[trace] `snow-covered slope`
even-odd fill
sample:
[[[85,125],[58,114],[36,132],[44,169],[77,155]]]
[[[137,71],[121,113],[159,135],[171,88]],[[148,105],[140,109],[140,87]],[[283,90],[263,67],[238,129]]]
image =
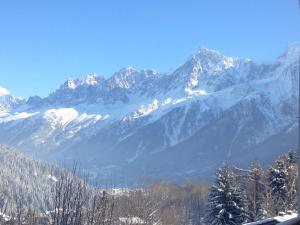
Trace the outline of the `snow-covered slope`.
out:
[[[5,145],[0,145],[0,178],[1,182],[0,189],[0,199],[1,203],[0,210],[0,214],[5,213],[9,214],[16,209],[16,201],[22,200],[26,209],[33,207],[42,211],[48,208],[51,198],[51,190],[55,183],[62,173],[65,173],[65,170],[40,160],[38,160],[28,155],[22,153],[12,148]]]
[[[0,101],[0,105],[3,109],[0,115],[0,140],[50,160],[79,160],[84,168],[99,178],[114,180],[118,183],[144,176],[166,176],[177,179],[186,175],[195,176],[207,176],[225,159],[244,165],[253,159],[269,160],[279,152],[296,146],[298,84],[299,80],[298,76],[300,44],[293,44],[272,63],[257,63],[250,60],[236,57],[228,57],[215,50],[201,48],[182,65],[170,73],[160,73],[154,70],[136,70],[131,67],[121,69],[108,79],[92,74],[82,79],[70,79],[46,98],[30,97],[27,102],[17,101],[5,90],[1,96],[10,96],[10,101]]]

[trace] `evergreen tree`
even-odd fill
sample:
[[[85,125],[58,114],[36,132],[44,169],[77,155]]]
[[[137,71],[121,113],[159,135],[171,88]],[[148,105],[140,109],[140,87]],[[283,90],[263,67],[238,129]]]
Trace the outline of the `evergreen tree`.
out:
[[[256,161],[254,162],[253,162],[250,170],[248,174],[247,190],[248,208],[249,211],[248,214],[251,221],[255,221],[260,220],[264,218],[266,213],[265,211],[266,189],[265,181],[264,176],[264,172],[260,164]]]
[[[219,169],[217,174],[215,183],[212,187],[209,194],[207,207],[206,220],[207,224],[216,225],[236,225],[241,224],[246,221],[247,217],[245,211],[245,200],[244,196],[239,189],[236,182],[233,173],[229,169],[227,164],[225,163],[223,167]]]
[[[292,150],[290,150],[287,155],[287,161],[289,164],[293,164],[297,163],[298,157],[297,152]]]
[[[297,152],[293,151],[289,151],[286,157],[286,166],[288,175],[287,180],[286,187],[287,185],[287,209],[292,210],[297,210],[297,199],[298,201],[297,194],[297,180],[298,168],[297,161],[298,159]]]
[[[270,187],[272,188],[272,192],[274,199],[274,203],[276,206],[276,214],[280,211],[286,211],[287,209],[287,198],[288,190],[287,186],[288,178],[288,171],[286,163],[286,158],[284,157],[279,157],[270,168],[269,171],[269,175]]]

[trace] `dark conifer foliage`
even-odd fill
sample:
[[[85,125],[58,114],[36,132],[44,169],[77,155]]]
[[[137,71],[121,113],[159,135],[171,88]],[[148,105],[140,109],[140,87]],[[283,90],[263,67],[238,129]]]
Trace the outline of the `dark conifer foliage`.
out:
[[[216,176],[216,180],[211,189],[209,194],[208,201],[206,220],[208,224],[216,225],[220,225],[241,224],[247,220],[246,209],[246,202],[245,195],[241,191],[235,179],[234,174],[230,170],[226,162],[218,172]]]
[[[263,170],[259,162],[255,161],[256,162],[253,162],[249,171],[247,175],[247,183],[246,188],[248,203],[248,210],[250,221],[256,221],[264,218],[266,215],[265,206],[266,208],[266,202],[267,192],[266,194],[267,189],[265,179],[265,175]]]

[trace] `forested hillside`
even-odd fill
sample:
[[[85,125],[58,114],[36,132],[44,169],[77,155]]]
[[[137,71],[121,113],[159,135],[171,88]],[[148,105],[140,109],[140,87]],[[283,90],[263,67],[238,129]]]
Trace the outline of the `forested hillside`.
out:
[[[64,170],[51,164],[34,158],[5,145],[0,145],[0,212],[9,213],[16,210],[17,205],[21,202],[25,205],[41,211],[45,210],[49,205],[51,189],[60,175]]]
[[[126,225],[138,224],[161,225],[208,225],[217,222],[221,225],[230,224],[241,224],[275,216],[282,212],[296,211],[297,205],[297,192],[296,188],[297,174],[297,154],[291,150],[288,154],[280,155],[270,166],[262,167],[258,161],[253,162],[248,168],[240,168],[228,163],[224,163],[217,173],[213,184],[210,182],[186,180],[186,182],[178,184],[166,180],[146,185],[141,184],[139,188],[131,189],[113,188],[100,189],[89,184],[86,179],[79,178],[80,172],[76,167],[70,172],[63,169],[33,158],[7,146],[1,144],[0,151],[0,224],[25,225],[93,225],[97,224],[110,225]]]

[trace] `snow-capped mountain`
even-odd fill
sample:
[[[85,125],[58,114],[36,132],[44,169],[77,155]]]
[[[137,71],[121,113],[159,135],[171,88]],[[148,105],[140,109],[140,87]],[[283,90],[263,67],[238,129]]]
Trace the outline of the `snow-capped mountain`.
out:
[[[16,107],[26,102],[25,101],[21,98],[19,98],[12,96],[8,90],[2,87],[0,87],[0,112],[6,111]]]
[[[300,44],[293,44],[272,63],[259,63],[246,59],[225,56],[216,50],[201,48],[183,64],[170,73],[160,73],[154,70],[136,70],[131,67],[123,68],[108,79],[92,74],[82,79],[70,79],[47,97],[43,99],[37,96],[29,98],[26,102],[12,96],[4,88],[0,93],[0,141],[9,144],[47,159],[59,161],[76,160],[80,162],[83,168],[89,171],[98,179],[108,179],[118,183],[130,181],[139,177],[168,177],[177,179],[186,176],[206,176],[212,173],[223,160],[229,160],[238,164],[246,164],[255,158],[268,162],[279,152],[296,147],[298,96],[298,76]],[[10,96],[6,101],[2,100],[2,96]]]

